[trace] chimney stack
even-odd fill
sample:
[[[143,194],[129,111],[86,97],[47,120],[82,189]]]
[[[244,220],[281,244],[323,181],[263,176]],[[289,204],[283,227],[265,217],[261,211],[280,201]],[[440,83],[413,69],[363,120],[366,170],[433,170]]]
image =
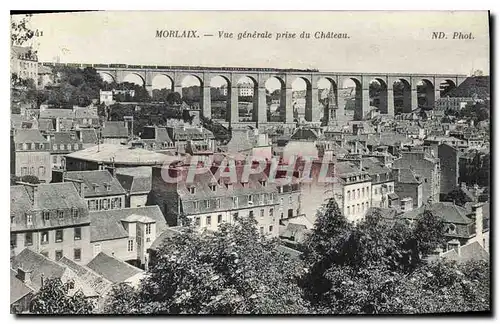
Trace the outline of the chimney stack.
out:
[[[483,204],[479,203],[475,203],[472,207],[472,212],[471,217],[475,222],[476,235],[476,239],[480,245],[484,247],[483,238],[483,213],[482,208]]]
[[[30,285],[31,283],[31,270],[25,270],[20,267],[18,267],[17,272],[17,278],[27,285]]]

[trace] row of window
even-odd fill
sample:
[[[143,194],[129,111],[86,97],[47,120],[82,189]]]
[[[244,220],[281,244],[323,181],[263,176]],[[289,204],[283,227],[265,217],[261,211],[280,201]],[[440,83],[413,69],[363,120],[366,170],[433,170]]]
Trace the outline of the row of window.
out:
[[[45,144],[41,143],[19,143],[21,144],[17,144],[18,151],[19,150],[45,150]]]
[[[368,175],[364,174],[365,175],[351,176],[347,178],[348,182],[352,182],[357,181],[366,180],[370,177]]]
[[[216,192],[217,190],[217,184],[216,184],[213,183],[208,185],[210,190],[213,192]],[[196,191],[196,187],[192,186],[190,187],[187,188],[187,189],[190,194],[195,194],[197,190]],[[266,187],[267,182],[264,180],[259,180],[259,183],[264,187]],[[241,184],[244,188],[248,188],[248,182],[242,182]],[[226,188],[229,189],[232,185],[231,183],[225,183]],[[272,194],[273,196],[274,197],[274,194]],[[274,198],[270,198],[273,199],[275,199]]]
[[[368,187],[359,188],[356,190],[348,190],[347,193],[347,201],[351,200],[352,199],[367,198],[365,197],[369,196],[369,187],[367,186]],[[352,192],[352,196],[351,194]]]
[[[74,216],[75,218],[80,216],[80,211],[76,208],[72,208],[68,210],[58,209],[60,210],[43,210],[42,213],[42,218],[44,221],[48,221],[52,218],[53,219],[58,218],[59,220],[63,220],[67,214],[68,216],[69,212],[73,218]],[[28,225],[32,225],[32,216],[28,214],[27,217],[27,223]]]
[[[121,197],[115,197],[117,198],[112,198],[92,199],[87,201],[88,207],[90,211],[99,210],[117,209],[121,209],[122,207],[122,201]]]
[[[347,215],[351,215],[366,211],[370,206],[370,203],[368,202],[364,202],[360,204],[358,203],[357,205],[347,206]]]
[[[208,227],[212,226],[212,217],[213,216],[209,215],[205,217],[205,223],[204,225]],[[196,227],[201,227],[201,217],[199,216],[194,218]],[[219,224],[223,222],[223,216],[224,215],[221,214],[217,215],[217,224]],[[265,209],[260,209],[259,214],[261,219],[265,217]],[[270,207],[269,212],[269,217],[273,218],[274,216],[274,209]],[[238,218],[238,212],[234,213],[233,214],[233,221],[236,221]],[[254,217],[254,211],[253,210],[249,211],[249,217]],[[283,218],[283,213],[281,213],[281,218]]]
[[[24,246],[29,246],[33,245],[33,232],[25,232]],[[40,238],[41,244],[49,244],[49,231],[41,231]],[[64,238],[63,231],[63,229],[55,230],[55,243],[63,242]],[[74,241],[81,240],[81,228],[77,227],[78,228],[74,228],[73,239]],[[10,243],[12,248],[17,247],[17,239],[18,233],[11,233],[11,241]]]
[[[61,150],[79,150],[79,144],[59,144],[53,144],[52,146],[52,150],[54,151]]]
[[[40,177],[42,177],[46,175],[46,168],[43,166],[39,166],[38,169],[37,169],[33,166],[29,167],[21,167],[20,172],[21,170],[21,176],[32,175]],[[35,172],[36,169],[38,172]]]
[[[268,229],[268,233],[272,233],[273,231],[273,225],[269,225]],[[264,227],[260,227],[259,230],[260,234],[263,235],[264,235]]]
[[[73,260],[76,261],[81,261],[81,249],[79,248],[75,248],[73,251]],[[64,255],[62,250],[56,250],[55,253],[55,260],[57,261],[61,259]],[[50,258],[49,253],[50,252],[45,251],[43,252],[39,252],[43,255],[48,258]],[[71,285],[70,288],[71,290]]]

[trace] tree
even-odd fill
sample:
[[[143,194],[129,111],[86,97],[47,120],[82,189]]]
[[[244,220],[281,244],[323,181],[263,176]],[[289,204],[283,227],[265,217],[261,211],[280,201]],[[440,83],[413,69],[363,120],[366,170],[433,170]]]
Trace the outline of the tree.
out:
[[[36,314],[55,314],[62,315],[66,314],[71,315],[76,315],[91,314],[94,308],[92,302],[86,299],[82,292],[78,291],[71,295],[69,295],[69,283],[63,284],[60,279],[56,278],[57,279],[46,279],[42,287],[34,296],[30,305],[30,312]]]
[[[167,96],[166,101],[170,104],[177,104],[181,103],[181,95],[177,92],[170,92]]]
[[[11,45],[16,45],[20,46],[32,39],[37,35],[29,26],[29,22],[32,15],[26,15],[21,18],[15,16],[11,16]]]
[[[258,235],[255,218],[240,219],[236,224],[222,224],[217,232],[205,232],[200,234],[189,227],[176,236],[166,239],[158,249],[147,276],[142,283],[139,289],[140,308],[143,313],[166,314],[268,314],[307,313],[308,309],[301,297],[300,290],[295,281],[295,275],[300,267],[300,263],[277,250],[277,242]]]
[[[111,291],[105,301],[103,313],[108,314],[124,315],[125,314],[140,314],[142,310],[141,310],[139,293],[136,289],[125,283],[120,283],[112,286]]]

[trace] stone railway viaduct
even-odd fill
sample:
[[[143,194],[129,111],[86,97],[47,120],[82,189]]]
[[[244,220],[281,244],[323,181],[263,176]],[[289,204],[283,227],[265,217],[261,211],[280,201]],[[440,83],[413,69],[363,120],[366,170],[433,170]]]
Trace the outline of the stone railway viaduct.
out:
[[[318,98],[318,81],[324,78],[329,81],[335,94],[336,115],[340,119],[344,115],[345,99],[338,96],[338,92],[346,80],[350,79],[356,84],[356,90],[354,120],[361,120],[365,119],[370,109],[369,84],[374,80],[378,81],[382,89],[379,108],[381,114],[394,115],[394,99],[393,86],[398,80],[404,84],[403,101],[403,112],[410,112],[418,107],[417,98],[417,84],[423,81],[426,85],[426,96],[431,103],[441,96],[441,84],[447,84],[452,87],[456,87],[466,79],[466,75],[452,74],[375,73],[326,72],[313,70],[226,67],[146,66],[142,65],[100,64],[42,63],[47,66],[62,65],[82,68],[93,67],[102,75],[112,79],[118,83],[123,82],[128,75],[135,75],[140,77],[146,90],[152,93],[153,79],[160,74],[170,79],[173,90],[182,94],[182,81],[189,75],[198,79],[201,87],[201,100],[200,104],[202,115],[211,119],[211,109],[210,86],[212,78],[219,76],[225,79],[228,89],[227,112],[227,123],[238,124],[238,81],[244,77],[250,78],[254,84],[253,120],[258,125],[267,123],[266,108],[266,81],[274,76],[281,82],[281,111],[285,111],[283,120],[287,124],[293,124],[292,83],[299,78],[306,82],[306,98],[305,117],[307,121],[318,122],[323,115],[324,109]]]

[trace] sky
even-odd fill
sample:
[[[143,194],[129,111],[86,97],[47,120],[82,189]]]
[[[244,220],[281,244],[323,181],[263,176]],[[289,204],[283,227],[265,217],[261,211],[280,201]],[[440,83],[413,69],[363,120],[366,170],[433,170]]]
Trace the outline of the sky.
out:
[[[453,12],[423,11],[355,11],[312,11],[304,12],[282,11],[204,11],[102,11],[102,12],[38,14],[33,16],[30,23],[32,28],[44,32],[36,41],[40,61],[55,61],[75,63],[118,63],[140,65],[183,65],[294,68],[309,68],[335,72],[414,73],[450,73],[469,74],[477,68],[489,75],[489,38],[488,15],[487,11],[457,11]],[[273,39],[223,39],[218,36],[219,32],[232,32],[234,37],[245,31],[273,33]],[[156,38],[156,30],[197,30],[201,38]],[[318,31],[347,34],[350,39],[314,39],[314,33]],[[468,40],[451,39],[454,32],[473,35],[474,39]],[[276,33],[296,33],[296,39],[275,39]],[[449,39],[432,39],[432,32],[445,32]],[[310,39],[298,38],[302,31],[312,34]],[[215,81],[217,87],[223,83]],[[215,35],[210,37],[203,34]]]

